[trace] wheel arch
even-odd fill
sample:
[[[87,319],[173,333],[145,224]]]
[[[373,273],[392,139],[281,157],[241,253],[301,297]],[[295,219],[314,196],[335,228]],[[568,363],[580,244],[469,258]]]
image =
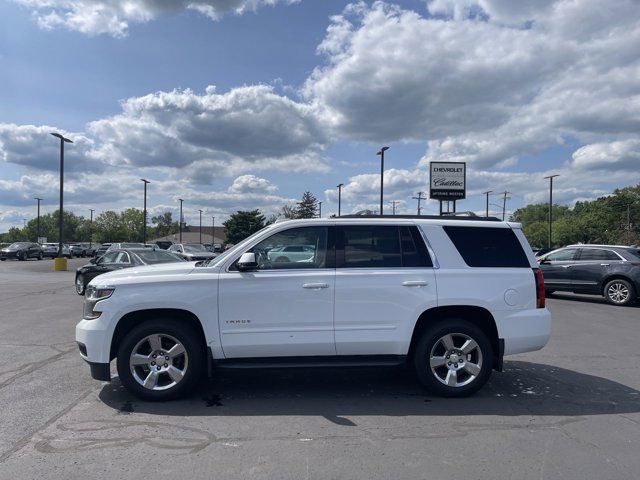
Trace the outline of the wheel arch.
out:
[[[147,309],[130,312],[123,316],[118,322],[112,336],[110,348],[110,360],[113,360],[116,356],[119,346],[126,334],[138,325],[145,321],[161,317],[175,319],[176,321],[183,322],[191,326],[198,334],[202,341],[202,345],[206,347],[206,338],[202,324],[199,318],[193,313],[187,310],[170,308],[158,308],[156,309]]]
[[[468,321],[482,330],[487,336],[491,343],[494,355],[494,368],[501,370],[502,366],[502,361],[503,343],[499,337],[496,323],[492,314],[484,307],[468,305],[452,305],[435,307],[427,310],[422,313],[415,324],[408,352],[408,359],[412,358],[418,340],[423,331],[431,325],[439,321],[451,318],[455,318]]]
[[[600,292],[602,296],[605,296],[605,288],[607,284],[613,280],[623,280],[628,282],[632,285],[635,290],[634,294],[638,295],[639,293],[638,286],[634,280],[628,276],[620,273],[614,273],[609,275],[603,279],[600,288]]]

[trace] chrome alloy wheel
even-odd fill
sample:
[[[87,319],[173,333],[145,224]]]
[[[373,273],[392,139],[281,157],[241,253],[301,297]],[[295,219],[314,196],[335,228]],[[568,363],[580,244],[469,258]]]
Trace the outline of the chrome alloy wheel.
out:
[[[450,387],[462,387],[469,384],[475,380],[480,373],[482,366],[483,359],[481,350],[477,342],[467,335],[460,333],[451,333],[443,336],[435,342],[431,350],[430,357],[430,367],[433,374],[441,383]]]
[[[629,288],[623,283],[619,282],[615,282],[610,284],[607,290],[607,295],[612,302],[617,303],[624,303],[628,298],[630,293]]]
[[[183,379],[188,367],[188,356],[184,346],[175,337],[165,334],[153,334],[145,337],[136,344],[130,356],[129,363],[131,373],[136,382],[147,389],[157,391],[166,390],[176,386]]]

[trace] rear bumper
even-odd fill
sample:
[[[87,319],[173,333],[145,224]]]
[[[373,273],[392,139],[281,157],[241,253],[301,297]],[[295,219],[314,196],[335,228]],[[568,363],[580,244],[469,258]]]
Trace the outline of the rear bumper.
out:
[[[545,308],[507,312],[496,319],[499,337],[504,339],[504,355],[510,355],[538,350],[544,347],[550,338],[551,330],[551,313]]]

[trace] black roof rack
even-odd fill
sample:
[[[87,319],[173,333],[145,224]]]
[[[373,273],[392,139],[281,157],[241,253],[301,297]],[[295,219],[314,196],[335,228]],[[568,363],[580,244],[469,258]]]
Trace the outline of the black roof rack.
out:
[[[500,222],[502,220],[496,217],[466,216],[461,216],[445,215],[441,216],[435,215],[385,215],[365,214],[361,215],[357,214],[353,214],[349,215],[342,215],[334,218],[345,218],[354,219],[358,218],[373,219],[379,218],[388,219],[420,219],[443,220],[489,221],[495,222],[496,221]]]

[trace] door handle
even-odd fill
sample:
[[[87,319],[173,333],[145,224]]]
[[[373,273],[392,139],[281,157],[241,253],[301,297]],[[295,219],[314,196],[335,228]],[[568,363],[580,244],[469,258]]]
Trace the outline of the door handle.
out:
[[[326,283],[306,283],[302,285],[303,288],[308,289],[322,289],[327,288],[330,286]]]
[[[405,281],[401,283],[403,284],[401,285],[408,287],[420,287],[427,286],[429,282],[425,281]]]

